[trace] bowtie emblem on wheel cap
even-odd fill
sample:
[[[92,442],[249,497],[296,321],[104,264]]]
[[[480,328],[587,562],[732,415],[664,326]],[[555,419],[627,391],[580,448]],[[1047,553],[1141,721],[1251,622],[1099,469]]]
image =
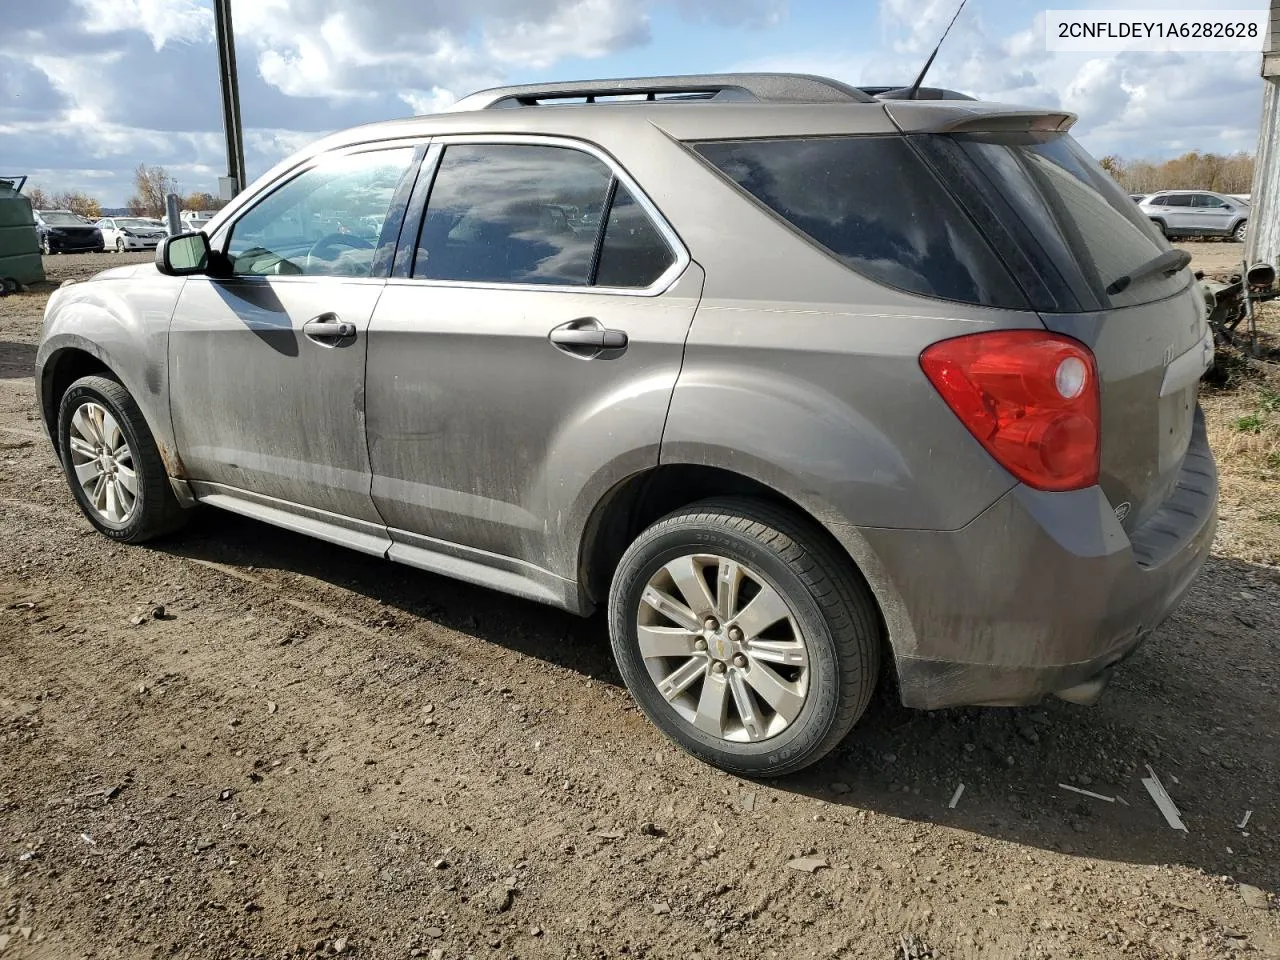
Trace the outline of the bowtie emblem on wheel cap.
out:
[[[710,651],[715,658],[724,661],[729,660],[733,653],[733,647],[729,640],[723,635],[717,635],[710,638],[709,643]]]

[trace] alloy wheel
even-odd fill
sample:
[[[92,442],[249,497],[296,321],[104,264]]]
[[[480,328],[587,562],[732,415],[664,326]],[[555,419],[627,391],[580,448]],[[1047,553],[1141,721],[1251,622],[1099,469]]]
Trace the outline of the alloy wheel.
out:
[[[793,611],[777,589],[748,566],[726,557],[698,552],[668,561],[651,576],[642,593],[637,618],[637,639],[646,670],[662,696],[678,715],[704,733],[732,742],[757,742],[778,735],[799,717],[809,691],[809,652]]]
[[[138,505],[138,482],[133,453],[119,423],[107,408],[98,403],[90,401],[78,406],[71,418],[69,441],[71,461],[76,477],[92,508],[102,519],[117,525],[126,524]]]

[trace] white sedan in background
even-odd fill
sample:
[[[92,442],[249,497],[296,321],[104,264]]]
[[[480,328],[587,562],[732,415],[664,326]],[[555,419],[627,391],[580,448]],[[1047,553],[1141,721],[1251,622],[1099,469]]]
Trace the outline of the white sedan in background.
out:
[[[96,225],[102,232],[105,249],[120,252],[128,250],[154,250],[166,233],[164,228],[145,218],[125,217],[108,217],[98,221]]]

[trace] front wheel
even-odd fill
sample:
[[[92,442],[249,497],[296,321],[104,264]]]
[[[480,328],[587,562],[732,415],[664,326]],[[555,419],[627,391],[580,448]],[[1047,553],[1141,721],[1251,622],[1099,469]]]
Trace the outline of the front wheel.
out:
[[[1168,229],[1164,221],[1160,220],[1152,220],[1153,223],[1166,240],[1171,239]]]
[[[1248,233],[1248,221],[1241,221],[1235,228],[1232,234],[1233,240],[1240,243],[1246,242]]]
[[[117,238],[115,242],[115,249],[117,253],[123,254],[125,251],[125,245],[123,239]]]
[[[688,752],[730,772],[750,776],[779,776],[799,770],[829,753],[847,734],[867,706],[878,677],[881,636],[875,601],[850,562],[813,527],[769,504],[751,499],[707,500],[669,515],[644,531],[622,557],[610,591],[609,626],[615,657],[629,690],[650,720]]]
[[[75,381],[61,399],[58,423],[58,438],[64,469],[71,491],[85,517],[101,532],[112,539],[130,543],[143,542],[178,528],[185,521],[185,512],[175,498],[157,446],[134,399],[118,381],[102,376],[88,376]]]

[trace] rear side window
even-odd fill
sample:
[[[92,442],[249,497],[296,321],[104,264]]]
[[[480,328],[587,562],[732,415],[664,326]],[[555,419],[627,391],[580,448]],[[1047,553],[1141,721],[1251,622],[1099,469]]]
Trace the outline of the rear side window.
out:
[[[585,286],[590,282],[599,231],[612,184],[612,172],[601,160],[580,151],[562,147],[520,144],[465,144],[446,147],[434,180],[418,248],[414,276],[425,279]]]
[[[1168,197],[1161,194],[1148,202],[1152,205],[1156,205],[1163,206],[1168,204]]]
[[[872,279],[909,292],[943,299],[1000,307],[1027,308],[1026,298],[972,221],[903,137],[834,137],[705,142],[693,146],[717,170],[799,232],[852,269]]]
[[[658,280],[675,262],[675,255],[651,219],[624,184],[618,183],[605,228],[594,282],[598,285],[626,288],[646,288]]]
[[[641,289],[653,285],[676,261],[676,255],[642,205],[603,161],[582,151],[566,147],[530,144],[459,144],[446,147],[430,192],[413,275],[425,279],[494,283],[594,286]]]
[[[1191,195],[1171,195],[1167,197],[1167,206],[1188,207],[1193,206],[1193,199]]]

